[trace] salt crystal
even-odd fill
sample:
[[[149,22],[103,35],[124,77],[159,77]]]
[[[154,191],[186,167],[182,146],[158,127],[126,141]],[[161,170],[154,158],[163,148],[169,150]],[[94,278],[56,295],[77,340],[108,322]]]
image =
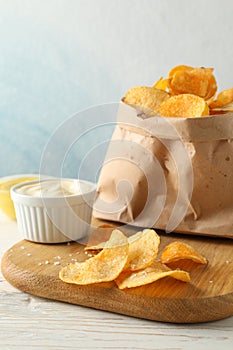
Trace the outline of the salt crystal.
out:
[[[27,253],[27,256],[31,256],[31,253]]]
[[[213,280],[209,280],[209,283],[212,284],[213,282]]]
[[[70,242],[67,242],[67,245],[70,246]]]
[[[59,265],[61,263],[59,261],[55,261],[54,264],[55,265]]]
[[[226,260],[225,263],[228,264],[231,262],[228,260]]]
[[[39,261],[38,266],[41,266],[43,264],[40,262]]]
[[[46,265],[50,263],[49,262],[47,259],[45,262]]]
[[[71,257],[73,254],[70,253],[69,256]]]
[[[23,246],[20,247],[22,250],[26,248]]]

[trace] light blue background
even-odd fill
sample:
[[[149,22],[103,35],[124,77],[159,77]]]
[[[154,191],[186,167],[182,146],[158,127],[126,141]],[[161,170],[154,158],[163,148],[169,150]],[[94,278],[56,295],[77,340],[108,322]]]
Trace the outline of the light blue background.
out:
[[[112,102],[118,102],[129,88],[136,85],[150,85],[162,75],[166,75],[170,68],[181,63],[197,66],[214,66],[220,89],[233,86],[232,59],[233,55],[232,34],[232,17],[233,3],[227,0],[188,1],[184,0],[18,0],[0,0],[0,177],[12,174],[38,172],[43,150],[57,128],[75,113],[92,106]],[[64,172],[64,176],[76,176],[80,162],[92,148],[110,137],[113,126],[104,126],[93,131],[85,136],[69,155]],[[115,109],[96,107],[94,113],[96,120],[107,121],[114,121]],[[106,147],[103,147],[95,158],[96,167],[103,161]],[[60,137],[56,147],[62,149],[64,140],[70,137],[67,133]],[[77,126],[77,136],[85,127],[85,117]],[[50,161],[47,171],[53,173],[53,158],[50,154]],[[86,174],[90,179],[91,165],[86,167]]]

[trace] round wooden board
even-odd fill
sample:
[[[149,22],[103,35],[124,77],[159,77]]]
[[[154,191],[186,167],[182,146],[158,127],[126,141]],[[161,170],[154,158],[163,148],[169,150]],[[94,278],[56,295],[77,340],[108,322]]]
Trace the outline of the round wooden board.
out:
[[[68,244],[56,244],[50,245],[34,243],[24,240],[16,244],[5,253],[2,259],[2,272],[6,279],[14,286],[22,291],[38,296],[65,302],[152,320],[179,323],[186,323],[203,322],[221,319],[233,315],[233,241],[228,239],[209,238],[197,236],[161,234],[161,242],[159,250],[159,256],[164,246],[173,241],[179,240],[190,244],[208,259],[208,265],[202,265],[187,261],[178,262],[169,267],[183,269],[190,272],[191,283],[184,283],[168,277],[148,285],[127,290],[119,290],[114,282],[82,286],[67,284],[61,281],[58,277],[59,270],[71,262],[85,260],[88,256],[84,251],[84,246],[75,242]],[[99,241],[103,240],[102,231],[96,234]]]

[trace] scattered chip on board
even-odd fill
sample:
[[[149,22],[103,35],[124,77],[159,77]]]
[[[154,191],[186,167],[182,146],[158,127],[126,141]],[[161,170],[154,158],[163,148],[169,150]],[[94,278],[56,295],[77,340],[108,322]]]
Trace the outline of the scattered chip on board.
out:
[[[160,238],[158,234],[154,230],[150,229],[145,229],[142,231],[140,231],[133,235],[128,238],[129,248],[128,259],[126,265],[124,269],[132,270],[132,271],[141,269],[149,265],[153,262],[157,255],[160,242]],[[107,242],[98,243],[100,244],[85,247],[85,250],[101,250],[106,246]]]
[[[155,262],[147,267],[141,270],[137,271],[126,271],[119,275],[119,276],[115,281],[119,289],[131,288],[136,287],[142,286],[156,281],[162,278],[168,277],[172,277],[183,282],[190,282],[190,276],[188,272],[181,270],[172,270],[165,265],[159,262]]]
[[[121,272],[123,270],[128,258],[128,239],[121,231],[117,230],[113,230],[110,238],[107,242],[103,250],[98,254],[82,263],[77,263],[71,264],[63,268],[59,273],[59,278],[63,281],[67,283],[71,283],[75,284],[84,285],[103,282],[107,282],[116,279]]]
[[[165,264],[171,263],[174,262],[181,260],[188,259],[201,264],[207,264],[207,259],[198,252],[191,246],[187,244],[180,241],[174,241],[165,247],[162,253],[161,258],[161,262]]]

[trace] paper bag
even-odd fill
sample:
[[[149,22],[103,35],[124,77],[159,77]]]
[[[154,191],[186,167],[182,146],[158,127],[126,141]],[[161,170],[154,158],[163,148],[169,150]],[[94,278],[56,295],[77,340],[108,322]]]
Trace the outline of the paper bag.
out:
[[[228,237],[233,239],[233,113],[197,118],[166,118],[158,116],[149,118],[135,109],[121,102],[119,108],[116,127],[111,140],[104,164],[99,177],[94,214],[95,217],[141,227],[151,227],[173,232]]]

